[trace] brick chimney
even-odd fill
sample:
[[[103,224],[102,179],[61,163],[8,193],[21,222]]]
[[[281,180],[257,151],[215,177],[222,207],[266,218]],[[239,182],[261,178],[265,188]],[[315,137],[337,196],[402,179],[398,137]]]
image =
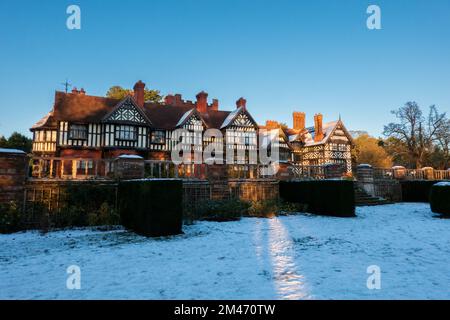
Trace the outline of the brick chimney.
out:
[[[213,98],[212,103],[210,106],[210,110],[213,111],[218,111],[219,107],[219,103],[218,99],[214,99]]]
[[[266,123],[266,128],[271,130],[280,128],[280,124],[276,121],[272,120],[267,120]]]
[[[81,88],[81,90],[79,92],[80,95],[85,95],[86,94],[86,90],[85,92],[84,88]]]
[[[166,105],[175,106],[182,106],[184,102],[183,102],[181,94],[176,94],[174,95],[170,94],[165,97],[165,103]]]
[[[315,130],[315,134],[314,141],[317,142],[321,141],[324,137],[323,130],[323,115],[319,113],[320,114],[315,114],[314,118]]]
[[[305,129],[305,113],[303,112],[293,112],[293,129],[296,130],[301,130]]]
[[[134,86],[134,98],[139,106],[142,107],[144,106],[145,101],[144,97],[145,83],[143,83],[140,79]]]
[[[197,100],[196,103],[196,107],[199,113],[206,113],[207,111],[207,99],[208,95],[206,92],[202,91],[196,95]]]
[[[246,100],[242,97],[240,98],[236,101],[236,104],[237,108],[243,107],[241,108],[246,109]]]
[[[175,104],[175,97],[173,95],[169,94],[165,96],[164,101],[166,105],[170,105],[171,106]]]
[[[76,87],[74,87],[71,92],[73,93],[71,94],[79,94],[79,92]]]

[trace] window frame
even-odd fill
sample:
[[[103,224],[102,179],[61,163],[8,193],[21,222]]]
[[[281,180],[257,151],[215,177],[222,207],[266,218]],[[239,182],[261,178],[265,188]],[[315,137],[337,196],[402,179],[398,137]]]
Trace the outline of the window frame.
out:
[[[69,124],[68,137],[72,140],[83,140],[83,141],[88,139],[88,126],[84,124],[79,124],[73,123],[75,124]],[[76,129],[77,133],[82,132],[81,129],[82,128],[83,128],[85,133],[85,137],[81,137],[77,136],[78,137],[73,136],[73,131],[71,130],[75,130],[72,128],[77,127],[76,126],[80,128]]]
[[[150,142],[153,144],[164,145],[166,142],[166,135],[165,131],[161,130],[152,130],[150,133]],[[162,140],[155,141],[154,136],[154,134],[161,134],[160,138],[162,138]]]
[[[135,126],[129,125],[116,125],[115,128],[115,140],[136,142],[138,139],[137,129]],[[132,136],[126,137],[123,134],[125,133],[132,134]]]

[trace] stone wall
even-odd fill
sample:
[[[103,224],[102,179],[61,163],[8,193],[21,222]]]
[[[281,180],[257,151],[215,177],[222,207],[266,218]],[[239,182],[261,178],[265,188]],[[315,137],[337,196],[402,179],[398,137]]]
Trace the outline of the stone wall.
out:
[[[27,156],[24,152],[17,150],[13,150],[1,149],[0,154],[0,204],[8,203],[12,201],[18,202],[22,202],[24,193],[24,187],[28,171],[28,160]]]

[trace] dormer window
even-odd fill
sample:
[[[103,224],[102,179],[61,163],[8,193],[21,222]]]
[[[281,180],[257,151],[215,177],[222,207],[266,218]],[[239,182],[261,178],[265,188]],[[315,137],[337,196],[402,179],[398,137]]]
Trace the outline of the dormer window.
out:
[[[69,134],[69,138],[75,140],[87,140],[88,133],[87,131],[87,127],[86,125],[72,124],[70,125]]]
[[[124,125],[118,125],[120,126],[116,126],[116,131],[115,138],[118,140],[130,141],[134,141],[137,140],[136,128],[134,126]]]

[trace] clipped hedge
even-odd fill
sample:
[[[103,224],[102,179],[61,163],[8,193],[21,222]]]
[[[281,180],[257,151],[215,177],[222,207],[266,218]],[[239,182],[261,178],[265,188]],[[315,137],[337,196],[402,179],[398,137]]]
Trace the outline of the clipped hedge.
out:
[[[426,202],[426,203],[430,202],[430,197],[431,189],[433,185],[440,181],[424,180],[407,180],[400,182],[402,193],[402,201],[405,202]]]
[[[318,180],[316,181],[280,181],[280,198],[287,202],[304,204],[307,212],[322,215],[326,215],[342,217],[355,217],[355,194],[353,181],[343,180]]]
[[[124,181],[119,183],[119,210],[122,223],[126,228],[130,229],[139,234],[152,237],[174,235],[182,233],[182,220],[183,216],[182,201],[182,180],[162,180],[146,180]]]
[[[433,212],[445,215],[450,215],[450,184],[445,184],[441,183],[433,185],[431,189],[430,200],[431,209]]]

